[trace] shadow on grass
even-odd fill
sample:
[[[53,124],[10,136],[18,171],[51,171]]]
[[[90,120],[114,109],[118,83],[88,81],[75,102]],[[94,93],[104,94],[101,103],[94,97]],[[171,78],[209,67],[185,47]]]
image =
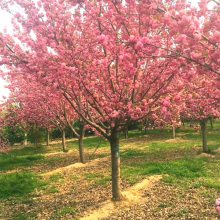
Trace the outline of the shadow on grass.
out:
[[[127,140],[135,138],[145,138],[149,141],[156,141],[168,139],[172,138],[172,131],[169,129],[156,129],[152,130],[147,130],[146,133],[143,131],[136,130],[132,130],[128,132],[128,139],[124,139],[124,135],[122,133],[121,135],[121,139]]]
[[[10,170],[15,169],[21,167],[28,167],[32,166],[36,164],[36,162],[40,162],[43,161],[44,157],[43,155],[39,155],[21,156],[15,156],[8,154],[10,155],[0,155],[0,171]]]
[[[98,148],[108,147],[109,146],[108,142],[104,139],[98,136],[92,136],[90,137],[86,137],[83,141],[85,149],[89,149],[96,148],[98,145]],[[68,142],[69,149],[74,148],[78,149],[78,140],[76,140]]]
[[[10,151],[10,155],[15,156],[22,156],[29,155],[38,154],[42,154],[47,153],[48,150],[46,149],[49,147],[43,146],[39,145],[41,146],[30,146],[22,147],[15,149],[14,149]]]
[[[12,174],[6,174],[0,175],[0,199],[6,199],[11,197],[20,196],[25,196],[37,189],[41,188],[46,185],[46,183],[40,180],[37,176],[32,173],[14,173]]]

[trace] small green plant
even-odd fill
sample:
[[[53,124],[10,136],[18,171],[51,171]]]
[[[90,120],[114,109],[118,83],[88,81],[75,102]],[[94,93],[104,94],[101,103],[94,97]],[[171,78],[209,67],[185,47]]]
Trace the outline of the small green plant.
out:
[[[213,188],[219,190],[220,190],[220,179],[214,179],[208,178],[207,180],[206,178],[202,184],[204,186],[209,188]]]
[[[62,217],[64,217],[68,215],[69,217],[69,215],[73,216],[77,214],[78,210],[74,207],[74,205],[72,206],[67,206],[55,211],[54,215],[53,215],[52,219],[57,219],[58,217],[58,219]]]
[[[143,151],[141,151],[137,149],[130,149],[126,151],[121,154],[123,158],[139,157],[143,157],[143,153],[144,154],[146,153]]]
[[[21,213],[16,214],[13,218],[13,220],[23,220],[36,219],[36,213],[28,213],[28,214],[20,212]]]
[[[102,176],[102,174],[91,173],[87,173],[85,176],[86,179],[89,180],[94,180],[98,178],[101,178]]]
[[[17,214],[14,218],[14,220],[27,220],[27,216],[22,213]]]
[[[53,193],[57,193],[60,191],[55,187],[57,186],[50,186],[47,190],[48,193],[53,194]]]
[[[158,208],[166,208],[172,206],[172,204],[168,203],[160,203],[158,206]]]
[[[85,177],[86,179],[94,182],[95,184],[104,186],[108,184],[111,179],[109,176],[105,176],[102,174],[93,173],[89,173],[85,175]]]
[[[189,212],[189,210],[185,208],[181,209],[177,214],[178,217],[187,217],[187,216]]]
[[[108,177],[103,177],[96,180],[96,182],[95,180],[96,184],[100,185],[105,186],[111,181],[111,177],[106,176]]]
[[[49,180],[52,182],[57,182],[64,178],[62,174],[55,174],[51,176],[50,176]]]

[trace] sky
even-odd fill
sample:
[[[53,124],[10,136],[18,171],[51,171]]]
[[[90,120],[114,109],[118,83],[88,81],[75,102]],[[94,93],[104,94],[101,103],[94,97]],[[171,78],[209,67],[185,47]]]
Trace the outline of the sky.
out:
[[[13,30],[12,29],[10,23],[10,16],[7,12],[3,11],[0,8],[0,32],[3,32],[5,27],[6,27],[6,28],[9,32]],[[1,77],[0,75],[0,103],[4,101],[4,98],[2,97],[8,97],[9,93],[9,90],[6,88],[5,87],[7,84]]]

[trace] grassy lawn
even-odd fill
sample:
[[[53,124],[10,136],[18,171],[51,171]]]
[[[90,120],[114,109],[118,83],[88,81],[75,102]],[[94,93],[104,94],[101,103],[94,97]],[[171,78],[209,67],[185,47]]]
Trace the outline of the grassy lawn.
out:
[[[105,161],[101,161],[93,165],[53,175],[49,177],[42,177],[40,174],[78,162],[78,150],[77,140],[72,140],[68,141],[69,153],[62,153],[61,143],[55,143],[48,147],[43,146],[14,147],[8,154],[0,154],[0,218],[21,219],[76,219],[84,214],[88,210],[96,208],[102,202],[109,198],[111,194],[110,160],[105,158],[109,153],[109,146],[107,142],[99,137],[87,137],[84,142],[86,149],[87,158],[93,159],[103,157]],[[172,135],[172,131],[168,128],[163,130],[149,130],[145,135],[143,131],[129,131],[129,139],[124,139],[121,134],[122,186],[123,190],[149,176],[160,174],[164,176],[159,185],[146,196],[149,200],[150,208],[144,206],[140,212],[146,213],[146,209],[149,209],[148,215],[142,218],[155,219],[206,219],[210,219],[216,217],[212,208],[215,198],[220,197],[220,155],[214,151],[220,147],[220,121],[214,122],[214,129],[209,128],[208,137],[208,143],[211,150],[211,156],[199,157],[201,153],[201,137],[199,132],[187,126],[177,130],[177,137],[175,140],[171,139]],[[202,215],[198,213],[191,203],[186,201],[191,194],[193,197],[192,201],[199,205],[205,205],[204,213]],[[184,203],[182,208],[176,208],[175,204],[180,201]],[[118,212],[115,219],[120,218],[124,219],[122,213]],[[97,146],[99,147],[93,156],[93,152]],[[161,216],[155,216],[155,213],[161,213]]]

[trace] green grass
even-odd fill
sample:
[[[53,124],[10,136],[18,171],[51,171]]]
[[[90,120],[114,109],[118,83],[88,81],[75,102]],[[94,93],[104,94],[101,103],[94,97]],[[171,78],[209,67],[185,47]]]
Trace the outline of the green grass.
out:
[[[137,149],[136,150],[131,149],[129,150],[128,150],[122,153],[121,154],[122,157],[125,158],[140,157],[142,157],[144,153],[144,152]]]
[[[18,168],[20,170],[24,170],[31,171],[33,167],[34,168],[39,167],[39,172],[40,172],[44,171],[44,167],[46,167],[50,169],[54,169],[58,166],[64,164],[63,166],[76,162],[72,156],[73,155],[69,155],[67,156],[63,155],[58,156],[54,155],[49,157],[44,156],[43,154],[16,156],[12,154],[8,153],[10,154],[0,154],[0,172],[14,170],[15,172]]]
[[[25,214],[21,213],[17,214],[14,218],[14,220],[27,220],[27,216]]]
[[[52,182],[57,182],[61,180],[63,180],[63,178],[64,178],[62,174],[55,174],[51,176],[50,176],[49,180]]]
[[[18,156],[30,155],[37,154],[43,154],[48,153],[48,147],[44,146],[28,146],[24,147],[18,148],[12,150],[10,153],[11,155]]]
[[[33,155],[33,154],[38,156],[50,153],[62,152],[62,148],[61,143],[55,143],[57,144],[52,144],[48,147],[49,146],[42,145],[36,146],[34,145],[15,147],[14,146],[10,152],[10,156],[15,156],[13,157],[22,156],[29,156]],[[90,137],[86,137],[84,140],[84,145],[86,149],[95,149],[96,147],[100,148],[107,147],[109,146],[108,142],[104,139],[100,137],[96,136],[92,136]],[[78,140],[76,139],[71,139],[73,140],[68,140],[67,144],[68,148],[68,150],[71,149],[78,149]],[[0,161],[1,159],[1,153],[0,155]],[[6,154],[2,154],[3,157]]]
[[[160,133],[160,139],[154,138],[159,134],[157,130],[151,130],[148,132],[155,135],[146,139],[146,143],[143,141],[141,145],[137,143],[143,139],[139,137],[136,142],[138,146],[142,146],[142,149],[135,148],[127,150],[121,153],[123,163],[122,170],[122,177],[133,184],[147,176],[159,174],[164,175],[163,181],[168,184],[172,184],[177,186],[198,188],[199,187],[204,187],[219,190],[220,188],[220,174],[219,170],[220,162],[218,158],[197,158],[196,156],[202,151],[201,144],[201,136],[200,132],[196,132],[191,128],[187,127],[178,130],[177,137],[182,137],[181,141],[163,142],[162,139],[170,139],[168,131]],[[220,121],[218,121],[213,125],[215,126],[212,131],[209,127],[208,138],[208,144],[212,152],[214,150],[220,146]]]
[[[37,189],[39,189],[43,188],[46,184],[46,183],[39,179],[35,174],[31,173],[21,173],[4,174],[0,175],[0,199],[6,199],[12,197],[19,197],[26,196],[30,193]]]
[[[110,176],[106,176],[102,174],[96,173],[89,173],[85,174],[85,179],[92,182],[97,185],[105,186],[110,182],[111,178]]]
[[[104,139],[100,137],[91,137],[84,140],[84,146],[87,148],[94,148],[98,147],[99,148],[108,147],[109,145],[109,143]]]
[[[56,210],[54,213],[53,217],[50,219],[58,219],[62,218],[63,220],[63,217],[68,216],[72,216],[76,215],[76,214],[78,211],[75,207],[74,203],[72,206],[69,206],[69,205],[62,208]]]
[[[183,188],[187,190],[190,188],[203,188],[202,192],[206,193],[206,197],[210,196],[210,189],[216,192],[220,192],[220,171],[219,173],[220,162],[219,158],[198,158],[197,156],[201,151],[201,134],[186,126],[177,130],[177,141],[165,141],[172,138],[172,132],[170,128],[162,130],[149,130],[145,135],[143,131],[134,130],[129,132],[129,138],[125,139],[121,134],[121,165],[122,178],[132,184],[134,184],[146,177],[159,174],[163,176],[162,184],[167,184]],[[38,190],[42,190],[42,193],[52,196],[57,196],[61,192],[59,186],[63,184],[68,178],[72,181],[78,180],[79,177],[73,173],[68,176],[61,174],[52,175],[46,182],[41,180],[35,173],[31,172],[35,167],[41,165],[40,169],[47,168],[55,169],[75,162],[71,154],[59,156],[55,155],[46,158],[45,154],[51,152],[62,152],[61,144],[55,144],[49,147],[43,146],[38,147],[34,146],[23,148],[13,149],[9,154],[0,154],[0,200],[8,199],[16,203],[20,202],[23,204],[31,204],[34,193]],[[110,183],[111,177],[108,173],[110,169],[105,173],[99,173],[99,169],[94,172],[84,171],[80,177],[80,181],[86,181],[90,184],[105,187]],[[213,131],[209,127],[208,136],[208,144],[212,152],[214,150],[220,146],[220,121],[215,121]],[[59,208],[54,207],[54,216],[50,219],[68,219],[77,214],[77,206],[68,204],[67,206]],[[85,138],[84,143],[86,150],[93,151],[96,147],[109,149],[108,141],[102,140],[100,144],[100,137]],[[76,140],[71,140],[68,144],[68,149],[78,149],[78,144]],[[18,212],[15,219],[30,219],[26,214]],[[188,210],[183,209],[176,214],[180,217],[187,217]],[[5,173],[8,171],[15,171],[19,167],[19,173]],[[160,203],[159,207],[167,207],[171,204],[166,204]],[[101,151],[97,157],[106,156]],[[29,168],[30,172],[24,172],[26,168]]]
[[[168,176],[172,178],[174,177],[178,179],[188,178],[191,179],[200,177],[206,175],[205,162],[203,159],[183,159],[181,160],[172,161],[166,162],[140,162],[134,163],[130,166],[131,165],[125,165],[122,169],[122,176],[129,179],[146,176],[153,175],[165,174],[170,175]]]
[[[36,213],[27,213],[29,214],[25,213],[25,214],[21,212],[20,213],[16,213],[16,215],[14,215],[13,220],[25,220],[36,219],[37,218]]]
[[[46,193],[53,194],[54,193],[58,193],[59,192],[59,188],[58,190],[57,187],[53,185],[49,187],[48,187],[46,191]]]
[[[44,158],[44,156],[42,155],[37,155],[19,156],[15,156],[10,154],[2,155],[4,154],[0,155],[0,171],[9,170],[15,169],[21,167],[29,167],[34,165],[38,162],[43,160]]]

